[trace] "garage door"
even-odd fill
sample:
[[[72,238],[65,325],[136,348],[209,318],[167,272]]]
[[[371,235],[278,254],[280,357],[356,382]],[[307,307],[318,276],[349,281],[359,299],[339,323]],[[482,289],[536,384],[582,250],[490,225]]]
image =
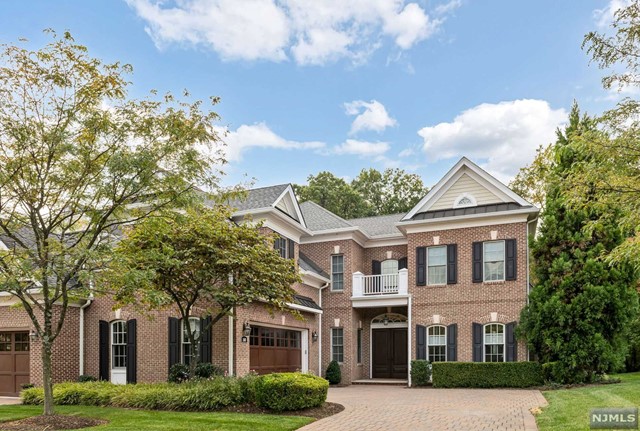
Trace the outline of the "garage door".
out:
[[[292,330],[263,327],[252,327],[250,339],[250,369],[255,371],[259,374],[264,374],[276,372],[289,372],[301,369],[301,332]]]
[[[0,396],[17,396],[20,391],[23,384],[29,383],[30,379],[29,370],[29,352],[30,348],[29,343],[29,336],[28,332],[0,332]]]

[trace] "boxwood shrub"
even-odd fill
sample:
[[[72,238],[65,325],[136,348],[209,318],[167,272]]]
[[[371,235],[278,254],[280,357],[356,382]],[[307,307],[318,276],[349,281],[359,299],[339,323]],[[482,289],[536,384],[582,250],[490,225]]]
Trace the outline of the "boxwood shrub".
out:
[[[296,373],[277,373],[260,376],[256,382],[255,389],[256,405],[276,411],[295,410],[319,406],[323,404],[326,400],[329,382],[322,378],[308,374]]]
[[[430,383],[431,373],[431,363],[426,360],[411,360],[411,380],[413,386],[426,386]]]
[[[434,387],[445,388],[463,387],[468,388],[496,388],[500,387],[515,388],[522,388],[542,385],[544,381],[541,364],[534,362],[518,362],[484,363],[446,362],[434,362],[432,366],[432,382]]]

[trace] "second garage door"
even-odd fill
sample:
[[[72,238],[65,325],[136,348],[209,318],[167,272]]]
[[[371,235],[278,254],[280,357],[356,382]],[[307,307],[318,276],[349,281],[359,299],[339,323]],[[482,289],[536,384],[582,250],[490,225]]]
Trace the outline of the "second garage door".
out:
[[[30,379],[29,366],[29,351],[30,349],[28,332],[0,332],[0,396],[17,396],[20,391],[23,384],[29,383]]]
[[[276,372],[293,372],[301,369],[302,352],[301,345],[301,332],[293,330],[276,328],[262,327],[252,327],[250,339],[250,369],[255,371],[259,374],[264,374]]]

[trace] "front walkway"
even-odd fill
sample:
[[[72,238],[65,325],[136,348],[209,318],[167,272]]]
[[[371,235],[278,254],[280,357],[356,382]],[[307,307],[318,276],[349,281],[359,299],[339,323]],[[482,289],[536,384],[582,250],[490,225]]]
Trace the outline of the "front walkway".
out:
[[[8,405],[21,404],[21,399],[16,397],[4,397],[0,396],[0,405]]]
[[[537,430],[535,420],[529,409],[547,404],[539,390],[477,389],[451,389],[413,388],[390,386],[354,386],[329,389],[328,401],[345,405],[345,410],[339,414],[320,420],[301,429],[306,431],[319,430],[403,430],[474,431],[479,430],[532,431]]]

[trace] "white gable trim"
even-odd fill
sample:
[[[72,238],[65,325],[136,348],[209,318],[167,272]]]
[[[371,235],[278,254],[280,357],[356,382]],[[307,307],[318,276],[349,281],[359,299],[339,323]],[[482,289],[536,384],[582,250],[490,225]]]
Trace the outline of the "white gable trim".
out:
[[[289,184],[285,190],[281,194],[274,202],[272,205],[273,208],[276,208],[279,203],[287,196],[289,197],[290,201],[293,205],[293,209],[298,220],[301,225],[305,228],[307,227],[296,197],[291,184]],[[285,205],[286,207],[286,200]]]
[[[511,190],[505,185],[465,157],[462,157],[429,192],[416,206],[403,217],[402,221],[406,221],[411,220],[416,213],[427,211],[463,173],[467,173],[472,178],[489,189],[498,196],[503,196],[506,201],[512,201],[524,206],[531,206],[531,204]],[[462,167],[467,167],[468,171],[462,171]]]

